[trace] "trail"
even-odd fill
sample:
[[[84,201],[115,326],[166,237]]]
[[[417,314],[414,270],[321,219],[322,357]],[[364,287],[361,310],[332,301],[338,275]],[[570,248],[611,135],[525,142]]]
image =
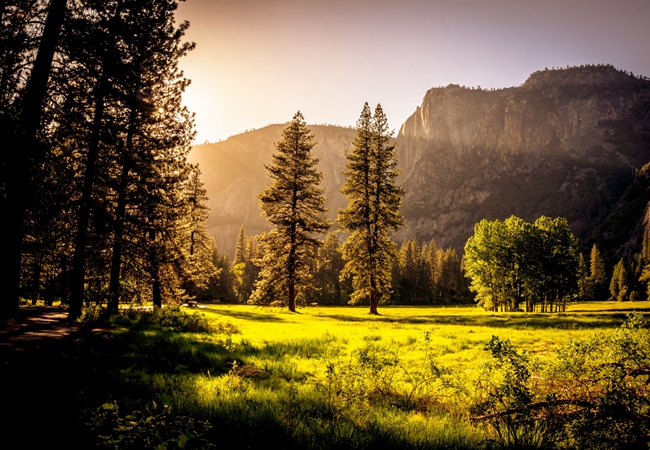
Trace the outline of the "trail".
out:
[[[18,318],[4,326],[0,330],[0,348],[9,348],[20,349],[28,347],[40,346],[42,344],[63,339],[71,336],[79,332],[84,326],[81,324],[67,321],[68,308],[60,307],[28,307],[26,308],[21,308]]]

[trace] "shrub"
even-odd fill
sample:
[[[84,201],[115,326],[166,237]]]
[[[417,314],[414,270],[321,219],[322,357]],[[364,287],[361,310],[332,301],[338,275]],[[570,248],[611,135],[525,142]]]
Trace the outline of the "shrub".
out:
[[[479,397],[471,412],[473,421],[487,423],[494,434],[494,439],[502,446],[520,448],[585,448],[606,450],[640,448],[647,448],[650,443],[650,338],[645,320],[639,313],[629,316],[627,322],[610,334],[598,334],[587,340],[571,342],[558,351],[557,359],[544,365],[531,362],[524,353],[519,353],[509,342],[493,337],[485,348],[491,352],[492,360],[487,364],[479,385]]]
[[[144,410],[137,410],[125,416],[120,416],[117,402],[104,404],[96,410],[89,424],[91,431],[95,433],[100,447],[124,450],[138,450],[146,448],[159,449],[207,449],[214,448],[213,444],[201,437],[211,428],[208,422],[199,421],[191,417],[173,415],[169,406],[165,405],[160,409],[153,401],[152,407]]]
[[[154,328],[160,328],[166,331],[185,332],[222,333],[232,334],[240,332],[235,325],[224,323],[220,323],[207,318],[204,314],[194,313],[187,313],[179,307],[167,307],[163,308],[154,308],[153,310],[131,309],[126,310],[119,315],[112,318],[112,324],[120,326],[124,326],[135,329]]]

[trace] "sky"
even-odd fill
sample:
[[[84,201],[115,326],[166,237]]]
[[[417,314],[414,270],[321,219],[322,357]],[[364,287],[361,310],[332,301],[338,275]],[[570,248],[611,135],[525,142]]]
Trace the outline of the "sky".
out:
[[[354,126],[365,101],[372,105],[381,104],[391,126],[396,132],[420,104],[428,89],[451,84],[487,88],[518,86],[535,70],[572,65],[607,63],[636,74],[650,76],[650,0],[187,0],[179,5],[177,20],[191,22],[185,38],[198,44],[196,49],[180,61],[180,66],[192,83],[185,93],[184,104],[196,114],[196,143],[215,142],[247,130],[290,121],[299,109],[309,124],[330,124]]]

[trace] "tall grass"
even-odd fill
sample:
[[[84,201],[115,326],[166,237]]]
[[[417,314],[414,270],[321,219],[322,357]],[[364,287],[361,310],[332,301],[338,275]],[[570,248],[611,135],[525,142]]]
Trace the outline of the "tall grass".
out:
[[[235,443],[244,448],[296,448],[313,449],[338,448],[489,448],[495,441],[504,448],[516,448],[511,442],[501,441],[487,421],[470,421],[470,409],[485,399],[486,373],[496,383],[508,373],[494,367],[494,357],[485,347],[497,334],[543,367],[550,367],[567,343],[592,341],[603,333],[615,332],[626,317],[604,303],[559,315],[487,313],[473,308],[383,308],[381,317],[370,317],[363,308],[304,308],[294,315],[279,309],[264,309],[241,306],[220,306],[189,314],[180,310],[153,313],[131,312],[112,320],[109,329],[89,334],[85,339],[65,349],[66,359],[57,369],[58,406],[66,396],[75,400],[58,409],[55,401],[44,406],[45,416],[77,417],[79,440],[98,443],[98,426],[109,440],[126,433],[134,443],[147,434],[146,427],[136,426],[123,430],[128,416],[153,423],[182,423],[188,429],[174,431],[169,445],[179,445],[181,435],[197,437],[186,445]],[[33,380],[32,374],[54,366],[55,359],[42,349],[30,356],[30,365],[20,363],[26,372],[17,372],[14,381],[34,393],[28,400],[38,404],[38,390],[24,380]],[[118,404],[119,412],[101,412],[105,404]]]

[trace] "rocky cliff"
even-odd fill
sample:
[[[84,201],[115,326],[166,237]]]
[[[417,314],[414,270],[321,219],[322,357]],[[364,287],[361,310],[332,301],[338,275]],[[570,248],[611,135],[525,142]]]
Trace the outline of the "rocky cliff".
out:
[[[513,214],[531,221],[542,215],[567,217],[574,231],[585,241],[611,213],[634,178],[634,170],[650,161],[650,81],[625,73],[610,66],[590,67],[535,72],[522,86],[492,91],[469,89],[454,85],[428,90],[419,109],[403,124],[398,137],[398,150],[403,174],[401,180],[406,190],[403,207],[407,226],[397,235],[403,239],[414,235],[424,241],[434,237],[439,245],[461,248],[473,231],[473,225],[482,218],[503,219]]]

